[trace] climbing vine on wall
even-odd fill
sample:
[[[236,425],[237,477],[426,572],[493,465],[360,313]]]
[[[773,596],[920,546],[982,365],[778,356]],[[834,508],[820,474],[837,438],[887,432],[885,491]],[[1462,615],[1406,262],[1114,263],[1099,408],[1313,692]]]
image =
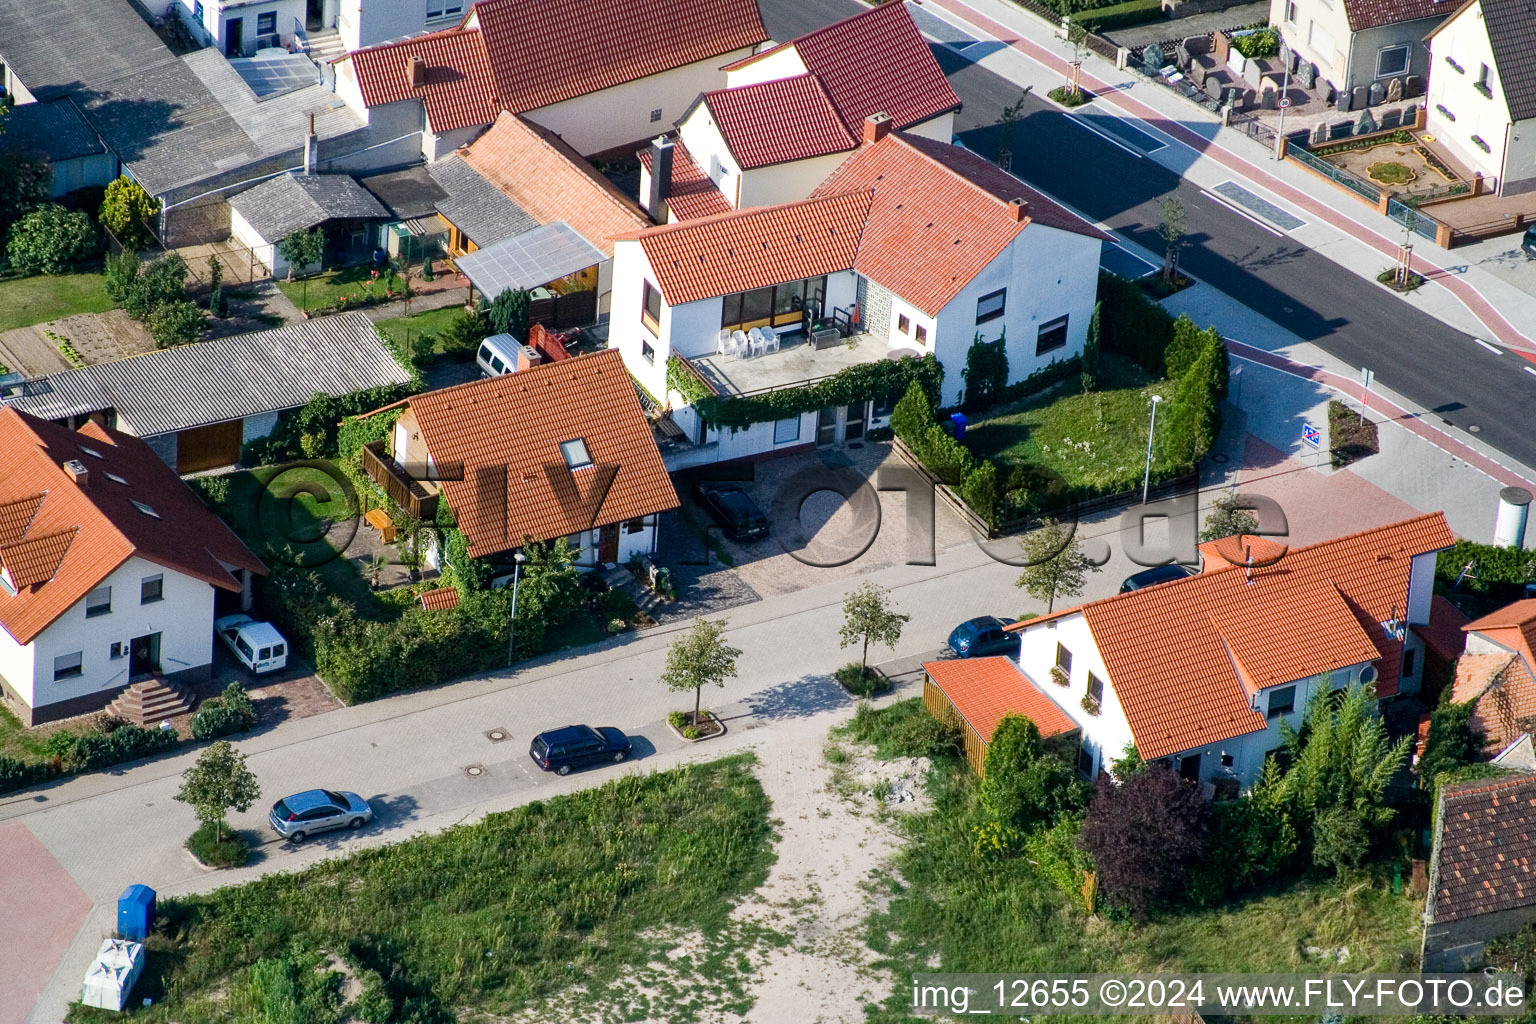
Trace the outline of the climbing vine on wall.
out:
[[[679,365],[675,376],[693,381],[694,392],[673,382],[673,366],[669,363],[669,385],[683,394],[710,427],[742,429],[755,423],[777,421],[831,406],[846,405],[865,401],[894,402],[904,393],[912,380],[918,381],[934,406],[938,404],[944,370],[932,355],[919,358],[909,356],[896,360],[884,360],[853,366],[811,384],[744,397],[716,396]]]

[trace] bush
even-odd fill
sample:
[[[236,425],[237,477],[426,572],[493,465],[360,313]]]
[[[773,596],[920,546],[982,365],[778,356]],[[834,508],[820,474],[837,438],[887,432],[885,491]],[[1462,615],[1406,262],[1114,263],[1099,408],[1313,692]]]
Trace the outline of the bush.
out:
[[[1099,888],[1108,899],[1127,905],[1142,919],[1149,910],[1175,902],[1187,892],[1190,873],[1205,852],[1210,823],[1210,807],[1197,787],[1168,768],[1158,767],[1139,773],[1122,784],[1101,782],[1090,804],[1082,835],[1083,845],[1096,863]]]
[[[674,728],[680,730],[687,726],[689,717],[689,713],[678,710],[673,710],[668,713],[668,722]]]
[[[990,526],[997,527],[999,519],[999,491],[996,467],[991,461],[983,460],[973,467],[965,477],[960,489],[960,496],[968,506]]]
[[[104,288],[109,298],[119,306],[125,306],[141,268],[140,259],[135,252],[126,250],[115,255],[110,254],[105,258],[104,275]]]
[[[1453,546],[1440,552],[1437,559],[1436,576],[1446,586],[1454,585],[1463,568],[1471,563],[1475,572],[1460,583],[1461,589],[1477,592],[1486,592],[1495,597],[1512,600],[1522,596],[1523,584],[1536,580],[1536,553],[1515,548],[1501,548],[1490,545],[1458,540]]]
[[[961,442],[957,441],[938,424],[934,423],[929,428],[913,452],[942,482],[953,486],[961,485],[970,470],[973,457]]]
[[[207,740],[249,730],[257,723],[257,715],[253,702],[239,682],[231,682],[220,696],[208,699],[192,717],[191,726],[193,737],[199,740]]]
[[[1082,820],[1074,815],[1063,815],[1051,828],[1035,830],[1025,837],[1023,844],[1025,856],[1034,862],[1040,874],[1057,886],[1077,908],[1087,909],[1083,894],[1086,872],[1093,870],[1093,861],[1080,847]]]
[[[858,662],[851,662],[836,669],[833,676],[847,692],[858,697],[871,697],[889,688],[889,681],[874,668],[867,669]]]
[[[0,794],[6,793],[21,789],[47,778],[48,772],[45,764],[25,762],[0,754]]]
[[[152,337],[158,347],[165,348],[193,341],[202,329],[206,315],[193,302],[183,299],[161,304],[150,313],[147,324]]]
[[[1342,467],[1379,451],[1378,427],[1376,423],[1337,400],[1331,400],[1329,404],[1329,437],[1331,461],[1335,467]]]
[[[1253,32],[1235,36],[1231,41],[1232,47],[1248,59],[1258,59],[1276,57],[1279,53],[1280,34],[1273,28],[1264,28]]]
[[[1172,340],[1175,320],[1167,311],[1149,299],[1135,283],[1112,274],[1101,273],[1099,280],[1100,341],[1103,350],[1129,359],[1153,375],[1163,375],[1166,371],[1165,352]]]
[[[8,258],[13,268],[28,274],[60,274],[68,271],[96,251],[97,235],[87,215],[80,212],[71,212],[56,204],[46,204],[27,214],[10,227]]]
[[[101,224],[113,233],[126,251],[142,249],[154,239],[149,226],[160,212],[160,202],[149,195],[145,189],[124,174],[106,186],[98,217]]]
[[[936,421],[927,395],[920,382],[914,379],[901,399],[896,403],[891,416],[890,425],[896,436],[902,439],[910,448],[921,444],[929,429]]]
[[[1038,727],[1025,716],[1010,712],[1001,719],[988,745],[984,774],[979,791],[981,803],[993,819],[1005,826],[1026,832],[1042,824],[1050,824],[1060,813],[1080,810],[1087,798],[1087,786],[1077,778],[1072,766],[1055,754],[1044,749]]]
[[[1431,714],[1429,732],[1423,752],[1415,767],[1423,789],[1433,791],[1440,777],[1463,766],[1480,760],[1485,742],[1482,734],[1471,725],[1471,717],[1477,702],[1472,699],[1459,704],[1450,703],[1451,688],[1447,687],[1443,692],[1440,704]]]
[[[1142,24],[1163,18],[1161,0],[1131,0],[1125,2],[1077,12],[1071,15],[1073,21],[1086,26],[1092,31],[1100,32]]]
[[[967,411],[981,411],[989,408],[998,401],[1006,385],[1009,371],[1005,340],[1001,335],[994,341],[984,341],[978,331],[967,353],[966,364],[962,371],[962,377],[965,382],[963,408]]]
[[[132,725],[126,725],[113,729],[110,733],[92,732],[81,734],[54,734],[68,737],[67,748],[59,752],[62,770],[68,773],[86,772],[158,754],[170,749],[178,742],[179,736],[175,729],[146,728]]]
[[[440,336],[443,350],[446,354],[462,360],[471,359],[479,343],[488,333],[488,325],[484,316],[480,313],[462,310],[453,317]]]
[[[1049,98],[1067,107],[1072,108],[1085,104],[1090,101],[1093,97],[1088,91],[1079,87],[1075,92],[1070,90],[1065,86],[1059,86],[1048,91]]]
[[[163,305],[184,300],[187,268],[183,257],[173,252],[146,264],[139,265],[128,280],[121,300],[114,299],[135,319],[146,321],[154,311]]]
[[[249,856],[249,843],[243,834],[230,829],[227,824],[223,826],[223,840],[217,837],[218,828],[215,823],[210,822],[202,825],[190,836],[185,845],[197,860],[205,866],[219,868],[244,866]]]
[[[899,757],[932,757],[954,753],[960,749],[961,740],[957,730],[935,719],[928,711],[920,698],[912,698],[878,710],[866,703],[860,703],[850,721],[836,730],[839,735],[861,744],[874,745],[877,757],[884,759]]]
[[[614,588],[600,595],[596,603],[596,614],[605,621],[616,619],[626,622],[633,620],[638,610],[638,605],[632,596],[626,591]]]

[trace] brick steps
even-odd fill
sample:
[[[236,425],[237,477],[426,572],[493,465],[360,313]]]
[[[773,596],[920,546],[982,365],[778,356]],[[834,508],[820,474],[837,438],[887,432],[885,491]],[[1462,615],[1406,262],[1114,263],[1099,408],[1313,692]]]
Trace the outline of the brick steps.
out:
[[[106,708],[110,713],[141,726],[146,726],[186,713],[192,709],[195,700],[178,686],[162,677],[156,676],[132,684]]]

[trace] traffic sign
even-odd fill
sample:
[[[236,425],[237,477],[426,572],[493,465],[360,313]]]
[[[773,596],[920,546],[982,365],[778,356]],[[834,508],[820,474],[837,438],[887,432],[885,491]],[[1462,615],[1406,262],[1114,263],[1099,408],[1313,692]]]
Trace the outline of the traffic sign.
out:
[[[1291,101],[1288,97],[1284,97],[1279,100],[1279,106],[1282,110],[1290,107]]]
[[[1309,424],[1304,424],[1302,434],[1302,438],[1305,443],[1315,448],[1320,448],[1320,432],[1318,428]]]

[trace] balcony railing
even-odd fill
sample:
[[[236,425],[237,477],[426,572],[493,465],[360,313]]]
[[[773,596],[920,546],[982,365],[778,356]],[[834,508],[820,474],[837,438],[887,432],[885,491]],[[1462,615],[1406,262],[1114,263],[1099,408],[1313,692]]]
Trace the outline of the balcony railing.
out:
[[[379,440],[364,444],[362,451],[363,467],[368,477],[381,486],[387,494],[401,509],[414,518],[429,522],[434,519],[439,496],[403,472],[390,457],[385,449],[385,441]]]

